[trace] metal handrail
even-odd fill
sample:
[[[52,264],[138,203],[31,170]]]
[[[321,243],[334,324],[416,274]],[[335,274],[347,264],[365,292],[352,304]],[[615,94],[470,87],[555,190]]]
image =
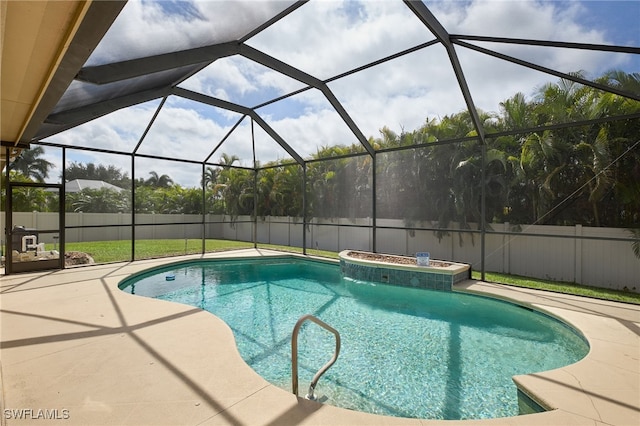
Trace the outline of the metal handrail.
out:
[[[340,350],[340,336],[337,330],[327,324],[319,319],[309,314],[300,317],[293,329],[291,342],[292,346],[292,383],[293,393],[298,396],[298,359],[297,341],[300,328],[305,321],[309,320],[319,325],[335,335],[336,345],[333,356],[330,361],[325,364],[314,376],[309,387],[309,391],[305,397],[306,399],[315,400],[316,398],[314,391],[318,381],[323,374],[334,364],[338,357]]]

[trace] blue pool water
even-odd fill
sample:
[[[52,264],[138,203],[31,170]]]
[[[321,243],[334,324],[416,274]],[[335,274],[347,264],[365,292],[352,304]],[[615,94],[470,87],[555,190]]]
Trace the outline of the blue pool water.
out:
[[[305,314],[315,315],[341,333],[342,347],[338,360],[319,381],[315,394],[325,403],[356,410],[393,416],[436,419],[477,419],[519,415],[517,391],[511,376],[549,370],[576,362],[587,354],[588,346],[582,337],[562,323],[548,316],[505,302],[466,294],[375,284],[342,278],[338,265],[296,258],[200,261],[156,269],[124,281],[120,287],[130,293],[196,306],[213,313],[225,321],[233,331],[241,356],[252,368],[270,382],[291,391],[291,334],[296,321]],[[332,356],[335,344],[333,335],[309,321],[302,328],[298,340],[299,354],[300,394],[304,395],[313,376]]]

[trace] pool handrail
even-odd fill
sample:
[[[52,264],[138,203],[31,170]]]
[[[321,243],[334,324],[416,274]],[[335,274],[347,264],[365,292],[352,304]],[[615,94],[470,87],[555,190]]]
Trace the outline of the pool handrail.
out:
[[[335,362],[339,356],[341,339],[340,341],[340,333],[332,327],[316,317],[307,313],[301,317],[297,322],[294,327],[291,340],[292,350],[292,392],[298,397],[298,357],[297,342],[299,331],[303,324],[308,320],[317,324],[334,334],[336,345],[334,353],[332,357],[314,376],[310,384],[308,392],[305,398],[311,400],[317,399],[314,393],[317,383],[320,378]]]

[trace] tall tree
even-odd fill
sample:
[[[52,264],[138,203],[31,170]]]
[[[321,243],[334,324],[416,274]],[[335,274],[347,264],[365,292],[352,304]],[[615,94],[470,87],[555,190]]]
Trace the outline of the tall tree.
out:
[[[87,189],[74,193],[67,193],[65,199],[67,212],[102,213],[107,213],[130,212],[130,199],[128,191],[118,191],[106,188],[99,189]]]
[[[14,162],[9,165],[10,169],[20,173],[24,176],[32,179],[38,182],[44,182],[46,178],[48,178],[50,169],[55,166],[54,164],[40,157],[44,154],[44,147],[38,146],[33,148],[22,150]]]
[[[159,175],[156,171],[152,171],[148,173],[152,176],[145,181],[145,185],[147,185],[156,188],[166,188],[171,187],[174,183],[170,176],[166,175],[167,174]]]
[[[12,194],[12,208],[14,212],[27,212],[38,211],[42,212],[51,211],[57,211],[58,207],[57,200],[58,202],[57,194],[50,192],[43,188],[25,187],[18,187],[13,189]],[[11,182],[24,183],[31,183],[32,179],[14,170],[10,170],[10,178]],[[0,210],[4,211],[7,184],[5,186],[5,174],[3,173],[0,180],[2,191],[2,201]]]
[[[379,217],[400,218],[407,222],[432,221],[435,226],[448,229],[450,222],[458,222],[464,227],[481,221],[481,193],[485,194],[486,221],[508,221],[515,223],[580,224],[610,226],[629,226],[640,222],[640,121],[636,118],[608,121],[598,119],[619,115],[632,116],[640,111],[640,102],[578,84],[568,79],[543,85],[529,101],[519,92],[501,103],[499,114],[478,112],[486,131],[486,147],[479,146],[470,114],[465,112],[429,119],[417,130],[397,134],[385,126],[381,129],[379,138],[369,138],[376,152],[376,212]],[[371,213],[373,160],[367,155],[352,155],[362,153],[362,146],[325,145],[319,148],[307,165],[307,215],[319,217],[362,217]],[[281,215],[292,210],[288,206],[301,206],[301,196],[298,192],[301,168],[272,167],[258,171],[258,199],[253,196],[253,170],[235,167],[238,157],[223,154],[216,177],[208,169],[202,182],[217,182],[208,190],[215,205],[230,214],[252,214],[252,207],[256,202],[259,215]],[[614,72],[603,75],[601,83],[635,93],[640,93],[640,75]],[[553,126],[545,131],[530,131],[538,126]],[[589,121],[587,125],[569,126],[576,121]]]
[[[208,188],[214,186],[218,177],[219,171],[221,169],[208,166],[205,169],[203,178],[201,182],[201,186],[204,188]]]
[[[228,155],[230,154],[223,153],[220,159],[220,163],[223,167],[228,166],[232,166],[235,162],[239,162],[240,158],[236,155]]]
[[[68,181],[78,179],[100,180],[122,188],[128,188],[131,181],[127,173],[112,165],[105,166],[101,164],[88,163],[86,164],[75,162],[71,162],[65,169],[65,177]]]

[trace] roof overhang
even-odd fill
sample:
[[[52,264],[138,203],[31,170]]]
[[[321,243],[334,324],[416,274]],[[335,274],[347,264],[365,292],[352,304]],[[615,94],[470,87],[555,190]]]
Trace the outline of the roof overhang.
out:
[[[1,73],[0,139],[2,143],[0,168],[4,168],[7,146],[15,155],[22,148],[26,147],[104,35],[125,5],[126,0],[106,1],[61,1],[51,0],[39,1],[1,0],[0,12],[2,28],[0,43],[1,61]]]

